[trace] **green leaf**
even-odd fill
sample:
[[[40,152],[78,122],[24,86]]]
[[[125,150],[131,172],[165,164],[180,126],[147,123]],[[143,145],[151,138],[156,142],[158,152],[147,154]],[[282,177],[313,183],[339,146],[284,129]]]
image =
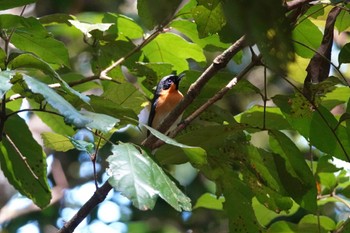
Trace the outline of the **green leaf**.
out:
[[[298,229],[296,224],[285,221],[276,221],[270,226],[267,232],[270,233],[279,233],[283,232],[294,233],[298,232]]]
[[[43,60],[47,62],[52,64],[63,65],[67,67],[70,67],[68,51],[63,43],[53,38],[40,23],[39,20],[33,17],[26,18],[18,16],[12,15],[0,15],[0,27],[9,31],[15,30],[11,38],[11,43],[17,48],[23,51],[29,52],[35,54]]]
[[[240,163],[240,168],[244,181],[250,188],[260,202],[265,206],[275,212],[278,213],[284,210],[288,210],[292,207],[293,203],[285,189],[283,179],[278,171],[278,167],[283,167],[284,165],[280,156],[249,145],[244,145],[237,148],[236,151],[235,160]]]
[[[182,33],[188,37],[193,42],[200,46],[202,48],[209,49],[210,47],[219,48],[227,48],[231,45],[229,43],[225,43],[221,42],[221,41],[218,34],[217,33],[211,34],[213,35],[208,35],[204,38],[199,38],[199,34],[196,27],[197,27],[196,23],[193,22],[189,20],[176,20],[171,22],[170,27],[174,28]]]
[[[248,124],[254,127],[270,129],[276,129],[281,130],[290,128],[290,127],[279,108],[273,107],[267,107],[264,115],[264,108],[265,107],[256,105],[241,114],[235,116],[236,120],[241,123]],[[264,122],[265,120],[265,125],[263,124]]]
[[[163,141],[167,144],[175,146],[180,147],[187,156],[189,160],[194,166],[199,167],[204,165],[207,164],[207,155],[205,150],[199,147],[195,147],[186,145],[179,143],[173,139],[163,134],[149,126],[144,124],[140,123],[143,127],[145,127],[155,136],[159,139]]]
[[[221,2],[220,0],[212,0],[208,1],[204,0],[198,0],[198,3],[196,7],[192,9],[192,11],[193,17],[197,25],[199,35],[200,39],[211,35],[216,33],[221,30],[224,25],[226,24],[226,20],[224,14]]]
[[[124,37],[130,39],[137,39],[142,37],[144,33],[143,29],[136,23],[133,19],[123,15],[111,13],[106,13],[103,19],[103,23],[113,23],[113,25],[111,26],[107,32],[113,35],[118,35],[118,37]]]
[[[262,228],[259,224],[254,214],[252,207],[252,199],[253,197],[251,192],[244,182],[232,175],[229,179],[225,178],[223,189],[225,200],[224,205],[224,209],[227,213],[229,220],[229,228],[230,232],[261,232]]]
[[[29,4],[34,3],[37,1],[35,0],[1,0],[0,3],[0,10],[4,10],[13,8],[26,5]]]
[[[172,64],[175,70],[179,73],[189,69],[189,65],[186,59],[192,59],[198,62],[205,62],[206,60],[202,49],[199,45],[188,42],[181,37],[172,33],[163,33],[165,34],[160,34],[157,38],[153,40],[142,49],[143,52],[150,62],[162,62]],[[173,49],[175,48],[182,48],[180,49]]]
[[[225,202],[225,198],[223,197],[217,197],[214,195],[210,193],[205,193],[199,197],[193,209],[201,208],[205,208],[215,210],[223,210],[223,203]]]
[[[317,208],[316,199],[317,194],[316,185],[313,175],[310,170],[304,159],[302,154],[296,146],[287,136],[280,132],[275,130],[271,130],[273,131],[269,131],[270,139],[270,144],[271,148],[275,153],[279,154],[284,161],[280,161],[279,167],[277,166],[278,172],[285,189],[294,200],[302,207],[310,211],[316,211]]]
[[[350,63],[350,43],[345,44],[343,47],[342,47],[338,56],[338,60],[340,64],[346,63]]]
[[[329,232],[335,230],[336,226],[335,222],[330,218],[326,216],[312,215],[310,214],[303,217],[298,224],[298,228],[299,232],[320,232],[324,233]]]
[[[70,26],[72,26],[71,25],[68,20],[73,20],[76,18],[73,16],[68,14],[60,13],[53,13],[55,14],[45,15],[39,18],[40,23],[46,26],[58,24],[66,24]]]
[[[86,23],[81,22],[78,20],[68,20],[74,27],[81,31],[84,35],[88,37],[92,37],[93,36],[89,33],[95,30],[97,30],[103,32],[108,30],[113,24],[111,23],[94,23],[96,24]]]
[[[308,19],[304,19],[301,23],[299,23],[293,31],[293,39],[299,43],[295,43],[295,50],[298,55],[304,58],[311,58],[317,50],[321,42],[323,36],[322,33],[317,26]],[[302,42],[303,45],[298,44]],[[314,50],[312,50],[308,49],[310,48]]]
[[[0,48],[0,68],[1,70],[5,70],[6,69],[6,65],[5,65],[7,57],[7,56],[4,50]]]
[[[338,16],[336,21],[335,26],[339,32],[340,33],[344,31],[349,29],[350,25],[349,24],[350,19],[350,15],[348,11],[346,10],[342,10],[340,14]]]
[[[58,151],[66,152],[67,151],[75,148],[68,137],[55,133],[49,132],[45,132],[41,134],[41,136],[43,140],[44,146],[53,150]]]
[[[90,155],[94,154],[95,152],[95,147],[94,143],[89,142],[82,140],[78,140],[72,137],[67,136],[69,137],[68,138],[74,147],[76,149],[80,151],[85,152]]]
[[[84,110],[80,112],[84,117],[86,117],[92,121],[86,125],[86,127],[94,129],[96,129],[105,133],[109,132],[117,123],[118,125],[119,120],[111,116],[104,114],[91,112]]]
[[[111,177],[109,179],[110,184],[133,202],[134,206],[142,210],[152,209],[154,207],[157,196],[159,196],[171,205],[175,209],[179,211],[183,210],[190,211],[191,207],[190,199],[181,192],[175,184],[154,161],[150,158],[146,152],[140,148],[135,148],[134,145],[121,143],[118,145],[112,145],[112,155],[107,158],[109,165],[108,173]]]
[[[13,72],[7,71],[0,71],[0,96],[1,100],[2,98],[6,93],[6,92],[10,90],[12,86],[11,81],[12,75],[13,77]]]
[[[31,93],[38,94],[41,96],[55,109],[65,118],[66,123],[72,124],[79,128],[84,127],[92,121],[90,119],[82,115],[68,102],[61,96],[59,95],[53,90],[45,84],[27,75],[22,75],[24,76],[19,77],[19,80],[15,81],[14,86],[19,86],[26,85],[25,92],[21,94],[28,95],[28,89]],[[30,99],[33,96],[29,96]]]
[[[100,96],[102,97],[112,101],[117,105],[126,108],[131,109],[135,112],[138,113],[140,112],[142,108],[142,104],[146,101],[145,97],[140,92],[138,89],[136,89],[134,85],[128,82],[126,83],[119,84],[111,83],[107,83],[109,84],[104,87],[104,93]]]
[[[0,158],[1,168],[10,183],[22,194],[33,200],[34,203],[41,208],[45,207],[49,204],[51,197],[50,190],[47,179],[47,171],[46,156],[40,145],[34,140],[31,133],[23,119],[16,115],[14,115],[6,119],[4,133],[1,143],[0,141]]]
[[[51,66],[40,58],[35,56],[35,55],[28,53],[22,53],[24,54],[19,54],[12,59],[11,60],[8,65],[8,68],[12,69],[25,68],[34,68],[39,69],[48,75],[52,78],[58,81],[61,85],[62,89],[66,91],[68,93],[77,96],[82,100],[87,103],[89,102],[89,98],[86,96],[78,92],[69,86],[59,75]]]
[[[124,123],[129,122],[131,121],[126,118],[130,118],[137,119],[137,116],[135,112],[131,109],[127,107],[122,106],[118,103],[114,102],[115,101],[121,101],[117,99],[113,100],[113,101],[107,98],[99,96],[90,96],[91,100],[89,105],[84,105],[80,107],[84,108],[88,110],[91,109],[91,111],[95,111],[101,114],[105,114],[115,118],[120,119],[120,124],[126,124]]]
[[[151,1],[145,0],[138,0],[137,2],[137,6],[138,14],[144,24],[148,29],[152,29],[156,26],[166,26],[169,21],[172,20],[173,17],[177,8],[178,8],[182,1],[180,0],[174,0],[170,1],[164,0],[155,0]]]

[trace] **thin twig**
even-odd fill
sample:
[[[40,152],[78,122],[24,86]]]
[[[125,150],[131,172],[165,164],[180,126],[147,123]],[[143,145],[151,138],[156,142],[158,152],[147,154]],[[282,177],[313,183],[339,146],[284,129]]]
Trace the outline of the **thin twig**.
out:
[[[127,54],[119,59],[111,65],[105,69],[101,71],[100,75],[100,79],[111,80],[111,78],[107,75],[110,71],[124,62],[124,61],[135,53],[139,51],[146,45],[159,35],[161,33],[165,30],[164,29],[163,27],[160,27],[145,39],[142,42],[142,43],[137,46]]]
[[[59,113],[56,112],[43,109],[23,109],[13,112],[10,113],[6,115],[6,119],[12,116],[22,112],[43,112],[53,114],[61,117],[65,117]]]

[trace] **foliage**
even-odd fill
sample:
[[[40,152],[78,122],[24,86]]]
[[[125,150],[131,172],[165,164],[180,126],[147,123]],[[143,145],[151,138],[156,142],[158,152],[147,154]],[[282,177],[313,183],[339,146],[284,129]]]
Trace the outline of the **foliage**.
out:
[[[12,14],[0,14],[0,35],[3,46],[0,50],[0,93],[1,99],[0,122],[0,168],[12,186],[42,209],[51,205],[51,183],[48,177],[45,148],[60,152],[78,151],[86,153],[94,163],[98,162],[103,168],[99,176],[107,169],[109,184],[132,201],[133,206],[143,211],[154,212],[161,199],[176,211],[191,212],[194,220],[205,209],[215,216],[210,220],[227,219],[228,225],[218,224],[222,231],[239,232],[347,232],[348,218],[335,212],[340,205],[347,208],[342,214],[350,213],[350,183],[348,170],[336,165],[335,161],[348,165],[350,161],[349,92],[347,63],[350,63],[349,43],[340,43],[335,36],[349,30],[350,5],[345,2],[309,1],[288,1],[283,5],[278,0],[231,1],[227,0],[153,1],[137,0],[138,15],[133,18],[114,12],[69,15],[65,14],[44,15],[38,18]],[[152,95],[153,89],[161,78],[169,73],[186,74],[179,88],[184,93],[189,92],[184,101],[193,104],[187,105],[183,115],[185,120],[172,132],[166,135],[139,122],[138,115]],[[24,112],[31,112],[40,118],[53,132],[42,132],[43,148],[33,137],[26,120],[18,115]],[[201,189],[192,184],[184,190],[174,177],[179,164],[187,164],[196,170]],[[8,9],[36,2],[25,0],[8,0],[1,3],[1,9]],[[199,227],[189,223],[182,223],[182,228],[191,229]],[[79,56],[86,56],[89,64],[79,64]],[[148,139],[141,132],[144,127],[152,134]],[[339,48],[339,56],[334,60],[335,47],[335,43]],[[211,222],[206,222],[206,231],[213,231]],[[27,109],[21,105],[25,99],[31,106]],[[214,189],[207,188],[208,181],[215,185]],[[254,69],[256,78],[248,73]],[[139,227],[130,223],[130,229]],[[83,128],[88,133],[81,136]],[[77,38],[83,39],[77,46]],[[153,138],[155,144],[147,144]],[[292,5],[297,2],[304,5]]]

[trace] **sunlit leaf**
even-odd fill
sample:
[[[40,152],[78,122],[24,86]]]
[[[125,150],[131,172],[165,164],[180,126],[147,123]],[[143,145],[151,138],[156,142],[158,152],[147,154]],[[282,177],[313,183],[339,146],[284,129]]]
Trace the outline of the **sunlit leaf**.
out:
[[[104,114],[91,112],[84,110],[80,112],[84,117],[86,117],[92,121],[86,125],[86,127],[99,130],[100,131],[106,133],[112,129],[117,123],[118,125],[119,120],[111,116]]]
[[[60,151],[65,152],[69,150],[74,149],[74,145],[73,145],[68,137],[56,133],[50,132],[45,132],[41,134],[41,135],[45,147],[48,148],[52,149],[56,151]]]
[[[179,36],[172,33],[167,33],[163,34],[160,34],[157,38],[153,40],[142,49],[143,52],[150,62],[161,62],[168,63],[172,64],[177,73],[180,73],[185,70],[189,70],[189,65],[186,59],[192,59],[198,62],[205,62],[206,60],[201,47],[196,44],[188,42],[184,39]],[[182,48],[180,49],[173,49],[175,48]]]
[[[216,210],[223,210],[223,203],[225,202],[225,198],[223,197],[216,197],[215,195],[208,193],[204,193],[203,195],[199,197],[193,209],[202,208],[204,208]]]
[[[317,26],[308,19],[304,19],[301,23],[299,23],[293,31],[293,39],[300,43],[295,43],[295,47],[296,53],[300,56],[304,58],[310,58],[312,57],[319,46],[322,39],[322,33]]]
[[[12,85],[10,81],[13,75],[13,73],[9,71],[0,71],[0,98],[2,98],[4,94],[6,94],[7,91],[11,89]]]
[[[0,143],[0,158],[1,168],[10,183],[22,194],[33,200],[34,203],[41,208],[43,208],[49,204],[51,197],[50,188],[47,179],[47,171],[46,156],[40,145],[34,140],[31,133],[23,119],[16,115],[7,118],[6,123],[5,122],[4,134]]]
[[[98,30],[103,32],[108,30],[113,24],[109,23],[99,23],[93,24],[80,22],[79,20],[68,20],[73,26],[79,30],[85,35],[88,37],[89,37],[93,36],[89,33],[95,30]]]
[[[111,177],[109,179],[110,184],[133,202],[134,206],[142,210],[152,209],[154,206],[158,195],[178,211],[184,210],[191,211],[191,206],[190,199],[182,193],[175,184],[153,160],[148,155],[145,151],[130,144],[121,144],[112,146],[112,155],[107,158],[109,165],[108,173]]]

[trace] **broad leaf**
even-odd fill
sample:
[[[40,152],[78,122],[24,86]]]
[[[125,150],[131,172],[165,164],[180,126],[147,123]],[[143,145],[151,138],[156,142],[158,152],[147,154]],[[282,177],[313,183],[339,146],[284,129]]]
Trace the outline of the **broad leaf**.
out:
[[[95,30],[97,30],[103,32],[108,30],[113,24],[109,23],[99,23],[93,24],[80,22],[79,20],[68,20],[74,27],[81,31],[84,35],[88,37],[92,37],[93,36],[89,33]]]
[[[223,8],[220,0],[199,0],[197,6],[194,8],[192,10],[193,17],[196,23],[198,29],[199,37],[201,38],[209,36],[216,33],[221,30],[222,27],[226,24],[226,20],[224,14]]]
[[[104,133],[106,133],[112,129],[117,123],[118,125],[119,120],[111,116],[99,113],[90,112],[85,110],[84,110],[80,112],[81,114],[91,120],[91,122],[86,125],[86,127],[94,129],[96,129],[103,132]]]
[[[10,81],[13,75],[13,73],[9,71],[0,71],[0,98],[1,98],[5,95],[7,91],[11,89],[12,85]]]
[[[184,210],[189,211],[191,210],[191,206],[190,199],[181,192],[175,184],[153,160],[148,155],[143,149],[134,147],[133,145],[120,143],[119,145],[112,145],[112,155],[107,158],[109,165],[108,173],[111,177],[109,179],[110,184],[133,202],[134,206],[142,210],[152,209],[155,204],[158,195],[178,211]]]
[[[296,53],[300,56],[304,58],[310,58],[312,57],[319,46],[322,39],[322,33],[317,26],[308,19],[304,19],[301,23],[299,23],[293,31],[293,39],[300,43],[295,43],[295,47]]]
[[[70,141],[76,150],[77,149],[79,151],[85,152],[90,155],[94,154],[95,152],[95,147],[94,143],[89,142],[84,140],[75,139],[74,137],[69,137],[68,135],[68,137]]]
[[[338,56],[338,60],[340,64],[345,63],[350,63],[350,43],[345,44],[343,47],[342,47]]]
[[[45,132],[41,134],[41,136],[43,140],[44,146],[53,150],[58,151],[66,152],[67,151],[75,148],[68,137],[55,133],[49,132]]]
[[[7,119],[5,123],[4,134],[0,143],[0,158],[1,168],[10,183],[22,194],[33,200],[33,202],[41,208],[43,208],[49,204],[51,197],[50,190],[47,179],[47,173],[46,156],[40,145],[34,140],[31,133],[23,119],[16,115],[13,115]]]
[[[72,124],[79,128],[84,127],[92,121],[80,113],[68,102],[61,96],[59,95],[53,90],[45,84],[29,76],[25,75],[19,75],[18,80],[14,80],[14,88],[22,94],[31,98],[38,98],[28,93],[28,89],[31,93],[38,94],[42,98],[62,115],[65,119],[66,123]],[[27,87],[23,89],[23,85]]]
[[[8,65],[9,69],[28,68],[35,68],[40,70],[48,75],[60,83],[63,90],[70,94],[77,96],[82,100],[87,103],[89,102],[89,98],[86,96],[78,92],[69,86],[59,75],[51,66],[40,58],[33,55],[34,54],[26,53],[22,53],[24,54],[19,54],[12,59]]]
[[[192,59],[198,62],[205,62],[206,60],[201,47],[195,44],[188,42],[181,37],[172,33],[166,33],[164,34],[160,34],[157,38],[153,40],[142,49],[143,52],[150,62],[162,62],[172,64],[175,70],[179,73],[189,69],[189,65],[186,59]],[[175,48],[182,48],[180,49],[173,49]]]
[[[130,39],[137,39],[142,37],[144,33],[142,28],[131,18],[122,15],[110,13],[106,13],[103,19],[103,23],[113,23],[113,24],[106,33],[108,33],[107,34],[104,38],[108,37],[108,34],[116,35],[111,38],[118,36],[118,38],[123,37]]]
[[[193,209],[202,208],[204,208],[216,210],[223,210],[223,203],[225,202],[225,198],[223,197],[217,197],[214,195],[210,193],[205,193],[199,197]]]
[[[207,158],[206,160],[207,155],[205,150],[199,147],[190,146],[179,143],[173,139],[161,133],[149,126],[144,124],[142,124],[142,126],[147,128],[152,134],[166,143],[181,148],[187,156],[189,160],[194,166],[199,167],[204,165],[207,164]]]
[[[182,1],[180,0],[174,0],[170,1],[164,0],[155,0],[151,1],[145,0],[138,0],[137,3],[138,14],[142,20],[144,24],[148,29],[152,29],[157,26],[165,26],[172,19],[175,13],[177,8],[178,8]]]
[[[316,187],[316,183],[314,177],[304,159],[302,154],[296,146],[287,136],[282,133],[274,130],[269,132],[270,136],[270,144],[271,148],[275,153],[279,154],[284,161],[277,167],[277,172],[278,172],[285,189],[294,200],[302,207],[310,211],[316,211],[317,207],[316,200],[317,192]]]
[[[15,30],[11,38],[11,43],[20,50],[33,53],[40,57],[43,60],[49,63],[54,64],[61,66],[62,65],[70,67],[68,51],[63,43],[53,38],[51,34],[49,34],[39,21],[39,20],[33,17],[26,18],[24,17],[12,15],[0,15],[0,27],[8,31]]]
[[[337,22],[336,20],[335,26],[339,32],[340,33],[344,31],[349,29],[350,25],[349,24],[350,19],[350,15],[348,11],[343,9],[337,18]]]

